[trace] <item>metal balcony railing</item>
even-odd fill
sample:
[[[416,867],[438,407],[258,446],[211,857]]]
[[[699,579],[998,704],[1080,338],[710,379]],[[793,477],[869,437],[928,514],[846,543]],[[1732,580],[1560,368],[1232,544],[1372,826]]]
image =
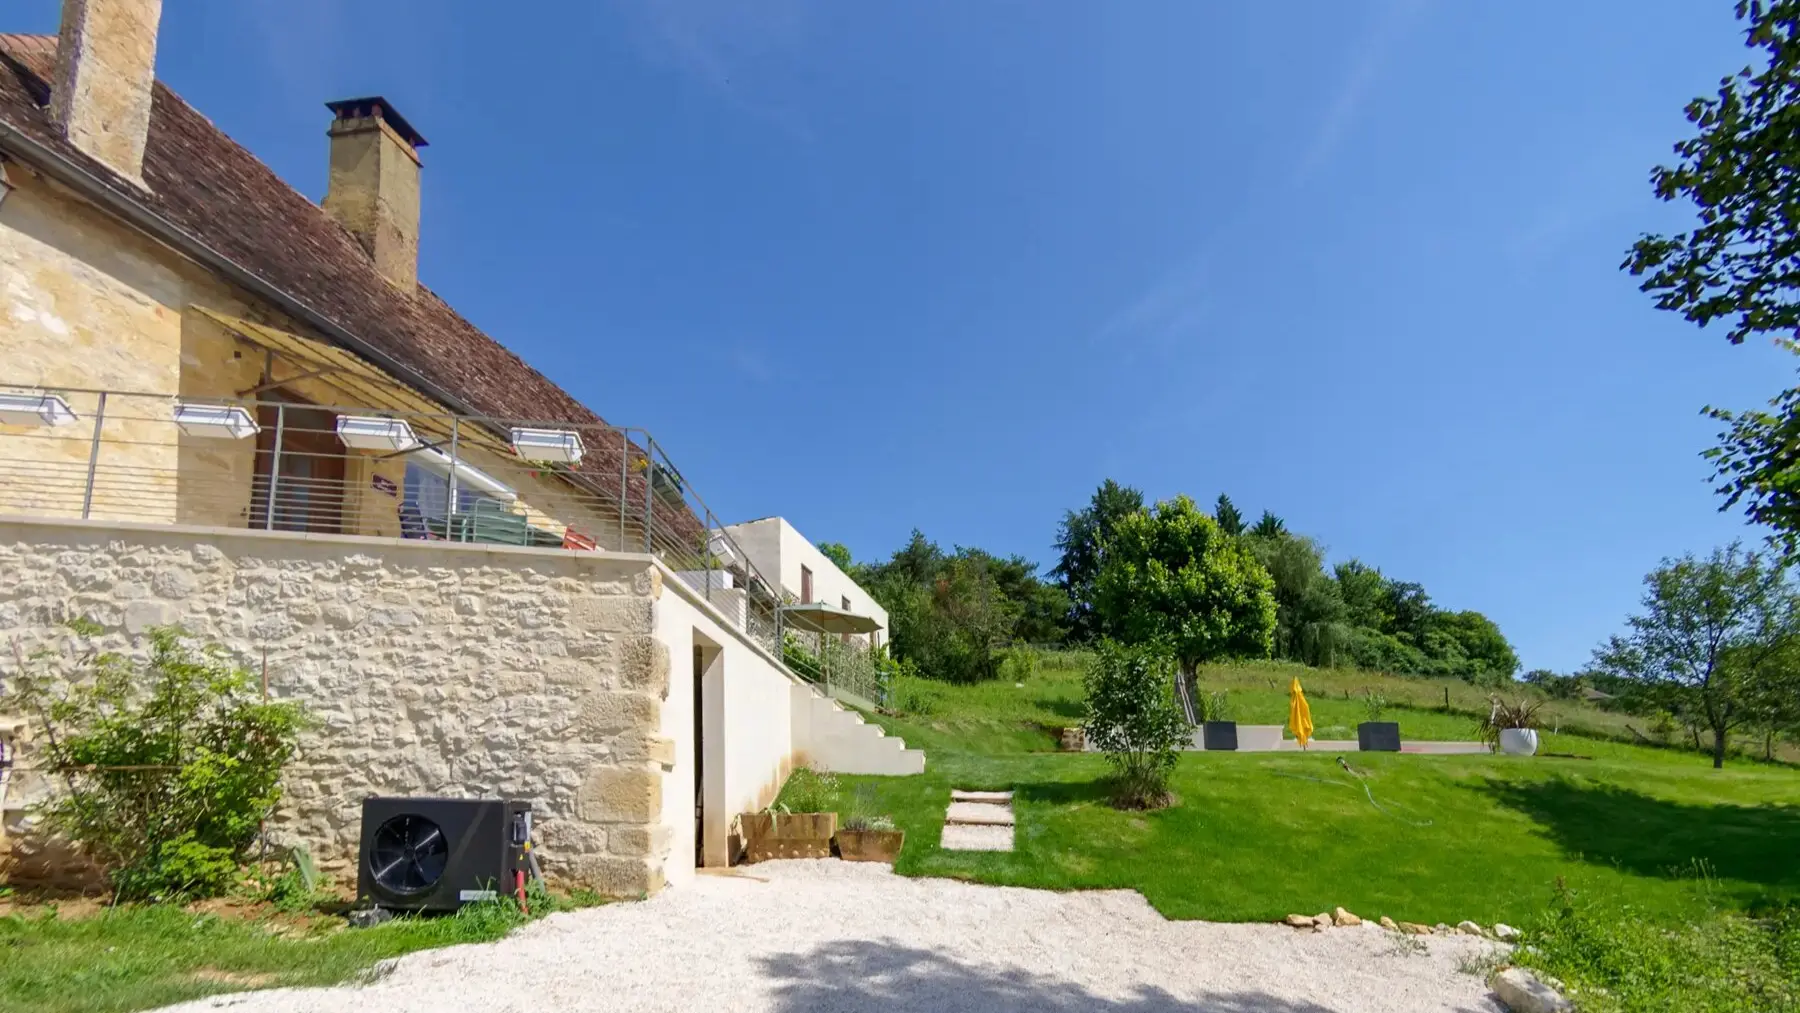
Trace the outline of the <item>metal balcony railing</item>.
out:
[[[775,614],[780,588],[762,575],[650,434],[642,429],[570,422],[398,411],[376,406],[314,404],[296,400],[193,397],[100,389],[0,386],[0,513],[394,537],[653,554],[778,657],[780,651]]]

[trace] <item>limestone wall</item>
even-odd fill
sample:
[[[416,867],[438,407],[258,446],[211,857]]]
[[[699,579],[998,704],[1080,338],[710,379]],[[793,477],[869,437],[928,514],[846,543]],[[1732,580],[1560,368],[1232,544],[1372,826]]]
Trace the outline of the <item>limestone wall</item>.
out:
[[[63,617],[86,616],[107,627],[103,646],[130,650],[149,626],[177,622],[200,637],[223,644],[254,670],[266,659],[271,695],[301,701],[321,721],[287,778],[287,800],[277,822],[281,835],[310,845],[326,872],[353,877],[361,798],[374,794],[522,797],[535,805],[547,874],[625,896],[654,890],[662,884],[671,834],[664,812],[665,777],[675,762],[675,742],[664,733],[692,720],[692,709],[665,716],[670,670],[669,636],[692,634],[657,627],[664,571],[649,558],[352,537],[15,519],[0,519],[0,639],[18,638],[27,650],[59,640]],[[54,787],[32,768],[35,751],[27,738],[6,810],[10,829],[20,831],[25,807]],[[28,843],[14,849],[14,873],[30,877],[34,855]]]
[[[256,442],[185,437],[170,421],[175,398],[235,398],[261,384],[265,354],[197,311],[196,306],[317,339],[305,327],[97,210],[65,190],[14,162],[16,189],[0,205],[0,385],[63,390],[79,421],[53,429],[0,425],[0,511],[72,517],[81,515],[97,405],[96,395],[67,389],[108,390],[91,517],[247,528],[260,520],[250,517]],[[571,524],[606,549],[637,552],[644,545],[640,520],[621,527],[618,505],[481,448],[464,446],[459,455],[520,492],[519,510],[531,523],[558,534]],[[344,533],[390,537],[400,534],[399,498],[387,492],[404,479],[404,459],[347,450],[342,519]],[[323,378],[283,383],[283,390],[317,404],[362,409]],[[276,379],[305,375],[300,367],[278,360],[271,373]],[[589,431],[589,443],[622,437]]]

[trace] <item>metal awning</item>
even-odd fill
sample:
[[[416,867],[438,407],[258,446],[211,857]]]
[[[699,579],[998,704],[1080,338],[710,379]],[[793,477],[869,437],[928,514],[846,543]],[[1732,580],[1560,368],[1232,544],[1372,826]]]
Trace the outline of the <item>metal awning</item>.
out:
[[[779,610],[783,622],[803,631],[833,634],[865,634],[881,629],[881,625],[876,619],[822,603],[784,605]]]
[[[454,413],[361,357],[331,344],[193,305],[188,308],[224,328],[238,339],[278,356],[293,372],[288,376],[272,375],[268,387],[303,382],[318,382],[344,394],[352,406],[408,413],[415,425],[439,431],[447,438]],[[459,439],[509,458],[513,456],[510,444],[479,425],[460,426]],[[239,393],[243,396],[258,393],[254,390]]]

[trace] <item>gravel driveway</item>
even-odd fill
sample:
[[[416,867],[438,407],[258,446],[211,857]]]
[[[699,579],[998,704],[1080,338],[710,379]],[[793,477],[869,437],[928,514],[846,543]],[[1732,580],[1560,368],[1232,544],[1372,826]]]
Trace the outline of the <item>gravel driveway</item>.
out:
[[[1499,1010],[1479,977],[1460,969],[1494,945],[1469,937],[1427,937],[1420,952],[1376,927],[1336,928],[1316,934],[1280,926],[1166,921],[1133,891],[1065,893],[896,877],[886,866],[832,861],[788,861],[756,865],[729,876],[708,876],[644,902],[551,916],[495,943],[428,951],[403,958],[380,980],[358,987],[274,991],[210,998],[171,1009],[343,1013],[632,1011],[950,1013],[1020,1013],[1037,1010],[1142,1013],[1490,1013]]]

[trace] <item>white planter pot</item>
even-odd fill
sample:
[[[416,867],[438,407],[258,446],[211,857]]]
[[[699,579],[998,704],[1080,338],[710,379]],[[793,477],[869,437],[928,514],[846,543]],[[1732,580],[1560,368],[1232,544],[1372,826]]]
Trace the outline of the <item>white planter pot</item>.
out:
[[[1539,745],[1538,732],[1534,729],[1522,729],[1510,728],[1501,730],[1499,734],[1499,744],[1502,751],[1507,754],[1525,756],[1535,755]]]

